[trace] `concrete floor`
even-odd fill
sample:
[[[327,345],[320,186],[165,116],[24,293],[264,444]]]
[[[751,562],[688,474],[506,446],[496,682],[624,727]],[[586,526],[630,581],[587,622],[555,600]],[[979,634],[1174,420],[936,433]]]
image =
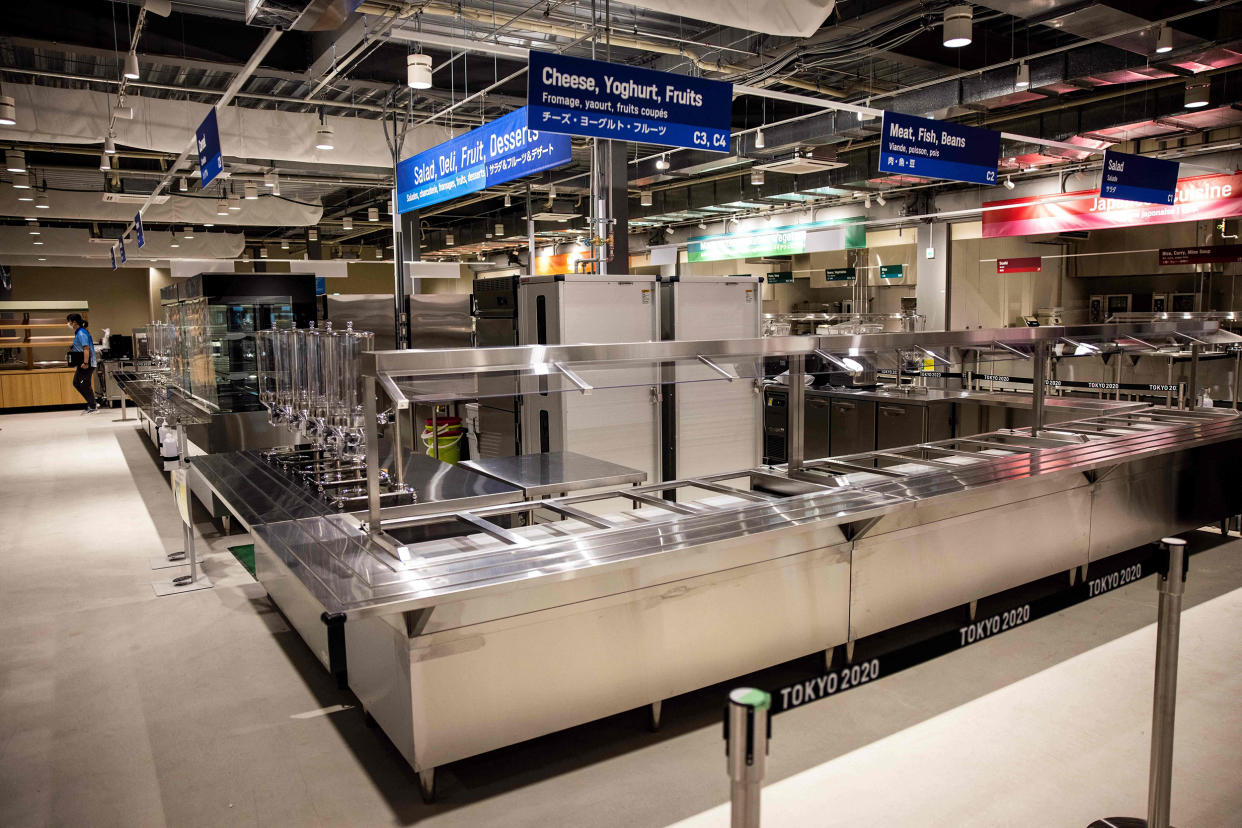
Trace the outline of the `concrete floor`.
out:
[[[719,722],[723,686],[666,701],[664,731],[649,734],[640,710],[454,764],[440,771],[441,803],[426,807],[418,796],[415,776],[380,731],[367,729],[353,694],[338,689],[226,548],[246,541],[244,534],[222,538],[206,520],[198,524],[211,590],[156,599],[148,559],[182,544],[168,485],[133,423],[113,423],[116,413],[59,412],[0,416],[0,604],[6,624],[0,640],[0,825],[198,825],[647,826],[724,824],[728,792]],[[765,801],[768,825],[1083,825],[1093,817],[1143,813],[1155,590],[1149,578],[994,638],[776,718]],[[1242,615],[1242,540],[1194,556],[1187,592],[1174,798],[1175,825],[1242,825],[1242,674],[1238,630]],[[808,671],[806,662],[777,668],[746,680],[772,688]]]

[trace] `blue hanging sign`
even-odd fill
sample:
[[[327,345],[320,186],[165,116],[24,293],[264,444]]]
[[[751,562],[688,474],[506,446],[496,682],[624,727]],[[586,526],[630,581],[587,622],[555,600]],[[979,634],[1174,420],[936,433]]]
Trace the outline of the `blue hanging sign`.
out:
[[[141,212],[137,212],[134,218],[134,224],[137,246],[141,249],[145,244],[145,240],[142,222]]]
[[[117,268],[116,250],[115,246],[110,248],[111,263],[111,267],[114,272]]]
[[[884,111],[879,162],[879,172],[885,173],[995,185],[1000,151],[1000,132]]]
[[[1179,162],[1165,160],[1118,152],[1106,148],[1100,190],[1100,198],[1168,205],[1173,205],[1179,173]]]
[[[120,261],[125,264],[126,260],[126,253],[125,249],[123,236],[118,238],[118,242],[120,255]]]
[[[397,165],[398,213],[405,213],[568,163],[572,160],[570,140],[568,136],[527,129],[527,112],[521,108],[498,119],[404,160]]]
[[[215,106],[213,106],[196,131],[196,145],[201,178],[200,183],[200,188],[206,188],[211,181],[223,171],[222,153]]]
[[[528,126],[533,129],[618,140],[722,152],[729,152],[733,89],[730,83],[532,50],[528,69]]]

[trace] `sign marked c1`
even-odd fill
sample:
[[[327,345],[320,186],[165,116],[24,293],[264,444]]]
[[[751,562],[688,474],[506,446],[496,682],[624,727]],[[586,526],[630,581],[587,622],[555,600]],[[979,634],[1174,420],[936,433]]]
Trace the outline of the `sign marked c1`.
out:
[[[1174,204],[1180,166],[1178,162],[1118,152],[1110,148],[1105,151],[1103,172],[1101,176],[1100,197],[1105,198],[1168,205]]]

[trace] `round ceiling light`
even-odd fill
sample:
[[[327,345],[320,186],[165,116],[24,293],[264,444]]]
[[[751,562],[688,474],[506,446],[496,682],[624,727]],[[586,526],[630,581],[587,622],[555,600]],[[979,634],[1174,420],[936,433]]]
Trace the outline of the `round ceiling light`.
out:
[[[972,44],[972,8],[968,5],[955,5],[948,8],[944,13],[943,32],[943,46],[950,48],[960,48]]]
[[[407,58],[407,86],[414,89],[429,89],[432,85],[432,61],[430,55],[420,54],[409,54]]]
[[[7,126],[11,126],[16,125],[16,110],[15,101],[12,96],[0,94],[0,125]]]
[[[1211,88],[1209,79],[1198,79],[1187,82],[1185,91],[1184,108],[1199,108],[1207,106],[1210,102],[1210,90]]]

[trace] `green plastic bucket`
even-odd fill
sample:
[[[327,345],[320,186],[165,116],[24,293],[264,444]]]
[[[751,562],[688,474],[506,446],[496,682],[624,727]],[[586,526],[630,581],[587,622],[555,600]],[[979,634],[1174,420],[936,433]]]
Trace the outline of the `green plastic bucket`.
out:
[[[438,459],[449,464],[457,464],[460,459],[460,444],[463,432],[460,418],[452,417],[438,419],[438,436],[435,441],[438,445]],[[437,446],[433,444],[433,425],[431,419],[427,419],[421,437],[428,456],[436,456]]]

